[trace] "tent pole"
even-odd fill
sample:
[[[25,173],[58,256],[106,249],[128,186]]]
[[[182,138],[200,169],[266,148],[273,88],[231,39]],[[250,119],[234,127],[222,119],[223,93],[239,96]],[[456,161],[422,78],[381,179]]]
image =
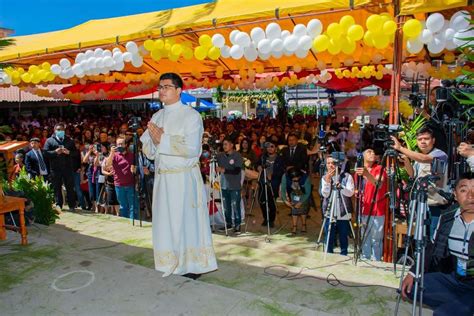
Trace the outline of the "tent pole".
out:
[[[394,6],[394,14],[396,18],[397,26],[397,30],[395,34],[393,57],[393,67],[391,83],[389,116],[389,124],[399,124],[399,100],[401,76],[403,42],[402,24],[405,20],[405,17],[399,15],[399,11],[400,5],[399,1],[395,1]],[[387,207],[385,214],[384,241],[384,251],[383,260],[386,262],[391,262],[397,258],[393,258],[393,247],[397,247],[396,240],[392,240],[393,232],[392,215]],[[387,168],[391,168],[392,161],[388,158],[387,163]]]

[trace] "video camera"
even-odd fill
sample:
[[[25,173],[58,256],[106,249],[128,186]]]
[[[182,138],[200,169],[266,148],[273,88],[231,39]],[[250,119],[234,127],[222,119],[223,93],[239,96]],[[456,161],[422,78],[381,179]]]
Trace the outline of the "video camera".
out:
[[[345,153],[343,152],[332,152],[330,155],[330,157],[334,160],[336,164],[340,164],[340,163],[344,162],[345,158]]]
[[[129,128],[135,131],[140,127],[141,123],[141,117],[131,117],[129,121],[128,122]]]
[[[377,148],[384,147],[382,148],[387,149],[394,144],[390,137],[395,135],[395,138],[398,134],[398,133],[402,131],[402,129],[400,125],[390,124],[392,125],[381,124],[377,124],[374,128],[374,133],[373,137],[374,141],[374,147]]]
[[[426,98],[426,96],[425,95],[420,93],[419,90],[419,84],[415,83],[413,83],[411,92],[409,96],[410,105],[414,108],[423,108],[425,104]]]
[[[439,118],[443,117],[447,119],[457,118],[460,119],[462,115],[468,122],[474,115],[474,107],[467,104],[463,104],[462,100],[466,98],[467,95],[474,93],[474,89],[470,85],[466,85],[462,86],[454,80],[441,80],[442,87],[436,89],[435,97],[438,104],[439,104],[437,114]]]

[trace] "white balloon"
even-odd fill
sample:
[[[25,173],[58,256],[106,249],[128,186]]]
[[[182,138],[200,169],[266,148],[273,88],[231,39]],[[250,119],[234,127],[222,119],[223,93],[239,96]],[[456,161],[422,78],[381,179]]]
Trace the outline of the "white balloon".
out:
[[[245,32],[241,32],[237,34],[235,38],[236,44],[244,48],[247,47],[249,47],[251,43],[250,36]]]
[[[53,64],[50,69],[53,74],[55,75],[59,75],[61,72],[61,66],[60,66],[57,64]]]
[[[447,40],[446,43],[446,49],[451,51],[456,49],[458,47],[457,44],[454,43],[453,40]]]
[[[96,61],[96,68],[100,68],[99,69],[104,67],[104,62],[103,58],[97,58]]]
[[[81,53],[77,54],[75,59],[75,63],[79,63],[83,61],[86,58],[84,53]]]
[[[132,41],[130,41],[126,43],[126,47],[125,45],[127,51],[133,54],[138,53],[138,47],[136,43]]]
[[[308,50],[300,49],[299,49],[295,52],[295,56],[301,59],[306,58],[308,54]]]
[[[428,29],[423,29],[421,35],[420,33],[419,40],[424,44],[426,44],[430,42],[433,38],[433,32]]]
[[[85,73],[86,72],[87,72],[89,68],[88,67],[88,61],[87,59],[83,61],[79,64]]]
[[[303,36],[299,38],[298,43],[298,50],[309,50],[312,46],[312,39],[311,37],[307,35],[303,35]]]
[[[279,24],[273,22],[269,24],[268,24],[265,31],[267,39],[271,39],[272,40],[281,36],[281,28]]]
[[[121,53],[121,52],[120,48],[116,47],[112,50],[112,53],[115,54],[116,52]]]
[[[212,43],[215,47],[222,48],[225,44],[225,39],[223,35],[218,33],[217,33],[212,36]]]
[[[92,50],[88,50],[85,52],[85,56],[87,60],[88,59],[94,56],[94,51]]]
[[[262,39],[258,44],[258,49],[259,53],[266,54],[270,53],[271,49],[271,41],[268,39]]]
[[[105,57],[104,58],[104,65],[109,68],[113,66],[114,64],[114,59],[112,57],[108,56],[107,56]]]
[[[75,75],[78,75],[79,73],[83,73],[83,71],[80,65],[78,64],[76,64],[72,66],[72,70]]]
[[[98,58],[102,57],[103,51],[105,51],[101,48],[96,48],[94,51],[94,57]]]
[[[131,61],[133,56],[132,53],[127,51],[128,52],[126,52],[122,54],[123,58],[123,59],[125,62],[129,62]]]
[[[230,49],[229,54],[230,52],[230,56],[234,59],[237,60],[242,58],[244,53],[244,49],[240,46],[238,45],[233,45]]]
[[[313,38],[314,38],[322,33],[323,26],[320,20],[316,19],[313,19],[309,21],[307,25],[307,33]]]
[[[302,24],[298,24],[294,26],[293,30],[293,34],[299,37],[301,37],[308,34],[307,33],[306,26]]]
[[[294,52],[297,50],[298,46],[298,42],[299,38],[294,35],[289,35],[284,41],[284,46],[285,50],[290,52]]]
[[[240,33],[240,31],[238,30],[235,30],[231,31],[231,32],[229,36],[230,42],[234,45],[236,44],[235,39],[236,35]]]
[[[123,54],[120,52],[114,52],[112,59],[113,57],[113,60],[117,63],[119,63],[123,62]]]
[[[283,51],[272,51],[272,56],[277,59],[281,58],[283,55]]]
[[[443,28],[445,22],[444,17],[442,14],[438,13],[433,13],[427,18],[426,23],[426,27],[433,33],[435,33],[439,31]]]
[[[446,41],[452,41],[456,32],[454,29],[450,28],[448,28],[447,30],[446,28],[445,34],[444,32]]]
[[[59,64],[63,69],[71,66],[71,64],[69,60],[65,58],[62,58],[59,63]]]
[[[454,29],[455,31],[459,31],[464,30],[468,28],[470,24],[471,16],[468,11],[464,10],[457,12],[451,17],[450,22],[450,28]]]
[[[256,27],[252,29],[250,35],[253,42],[257,43],[262,40],[265,39],[265,32],[262,28],[258,27]]]
[[[440,38],[435,36],[431,42],[427,45],[429,52],[436,54],[441,53],[444,49],[446,45],[446,41],[443,41],[444,38]]]
[[[283,40],[279,38],[272,40],[271,44],[271,48],[272,52],[280,52],[282,51],[284,47]]]
[[[110,57],[112,56],[112,52],[109,50],[104,50],[103,54],[101,55],[104,57]]]
[[[264,60],[268,60],[271,56],[271,54],[270,53],[266,54],[259,52],[259,59]]]
[[[258,57],[258,53],[255,47],[251,46],[244,49],[244,56],[247,61],[251,62],[255,61]]]
[[[132,58],[131,64],[136,68],[140,68],[143,64],[143,58],[139,55],[134,54]]]
[[[287,50],[284,46],[283,52],[282,50],[283,54],[283,55],[288,56],[292,56],[294,52],[295,51],[291,51]]]
[[[115,63],[114,68],[117,71],[122,71],[124,69],[125,65],[123,61],[121,62]]]
[[[230,56],[230,47],[226,45],[224,45],[221,49],[221,56],[224,58],[229,58]]]
[[[464,31],[456,32],[454,36],[453,41],[457,48],[469,42],[469,41],[464,40],[467,38],[470,38],[474,36],[474,32],[473,31],[469,31],[465,30]]]
[[[423,48],[423,43],[416,38],[415,39],[411,39],[407,41],[407,48],[408,52],[412,54],[416,54],[420,52]]]

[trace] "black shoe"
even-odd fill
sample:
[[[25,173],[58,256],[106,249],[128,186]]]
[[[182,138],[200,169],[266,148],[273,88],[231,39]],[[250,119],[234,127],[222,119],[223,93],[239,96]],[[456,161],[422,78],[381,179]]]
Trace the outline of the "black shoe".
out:
[[[198,279],[201,275],[202,274],[188,273],[181,276],[188,278],[195,280]]]
[[[274,222],[270,222],[269,226],[270,228],[274,228],[275,224],[274,226]]]
[[[233,231],[235,234],[241,234],[241,230],[240,226],[236,226]]]
[[[261,225],[262,226],[267,226],[267,221],[263,221]]]

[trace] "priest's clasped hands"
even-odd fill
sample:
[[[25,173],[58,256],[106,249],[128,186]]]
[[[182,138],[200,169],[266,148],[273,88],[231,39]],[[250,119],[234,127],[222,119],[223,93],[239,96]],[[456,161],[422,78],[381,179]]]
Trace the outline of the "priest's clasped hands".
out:
[[[159,144],[161,140],[161,137],[164,132],[163,128],[158,127],[157,125],[152,122],[149,122],[147,126],[151,138],[154,144]]]

